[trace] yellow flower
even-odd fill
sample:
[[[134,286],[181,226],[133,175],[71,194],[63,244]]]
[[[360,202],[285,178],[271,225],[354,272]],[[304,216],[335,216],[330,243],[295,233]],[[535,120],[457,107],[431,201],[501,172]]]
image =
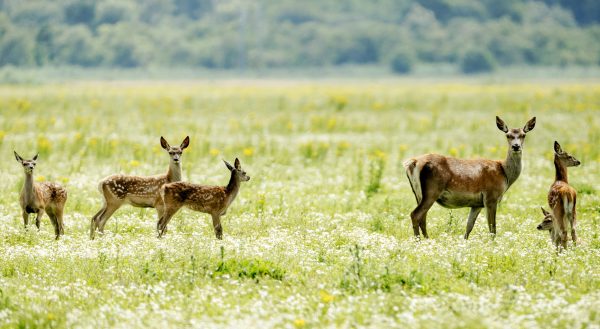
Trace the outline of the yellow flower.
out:
[[[449,152],[450,155],[456,157],[454,156],[458,156],[458,149],[454,147],[450,149]]]
[[[250,147],[243,149],[243,153],[244,155],[249,157],[253,155],[254,151],[254,148]]]
[[[129,163],[130,166],[133,167],[138,167],[140,164],[140,162],[135,160],[131,160]]]
[[[212,148],[214,149],[210,149],[209,154],[210,152],[210,155],[214,156],[218,156],[220,152],[219,151],[219,150]]]
[[[334,129],[336,127],[337,123],[336,119],[333,117],[331,117],[327,122],[327,128],[330,130]]]
[[[36,181],[41,182],[45,181],[46,180],[45,176],[41,175],[39,175],[36,177]]]
[[[387,155],[386,153],[378,149],[371,153],[371,156],[378,159],[382,159],[382,160],[386,159]]]
[[[50,150],[51,146],[51,144],[49,140],[45,137],[41,136],[39,136],[37,140],[38,147],[38,151],[42,153],[46,153]]]
[[[294,320],[294,326],[297,328],[303,328],[306,324],[305,320],[303,319],[298,319]]]
[[[334,296],[324,291],[320,291],[320,293],[321,301],[325,303],[329,303],[333,301],[334,300]]]

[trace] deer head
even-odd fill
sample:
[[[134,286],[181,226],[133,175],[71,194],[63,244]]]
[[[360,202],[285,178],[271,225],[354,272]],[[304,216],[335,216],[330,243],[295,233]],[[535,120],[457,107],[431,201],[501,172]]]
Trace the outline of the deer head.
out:
[[[39,154],[36,154],[31,160],[27,160],[23,159],[20,155],[19,156],[15,150],[14,154],[17,161],[22,165],[24,169],[26,174],[31,174],[36,165],[36,161],[38,157]]]
[[[568,167],[578,166],[581,164],[579,160],[567,153],[568,152],[563,151],[560,145],[556,140],[554,143],[554,147],[555,155],[556,157],[563,166]]]
[[[508,144],[511,151],[519,154],[522,150],[526,134],[534,128],[536,123],[536,117],[531,118],[526,124],[523,128],[515,128],[509,129],[503,120],[496,115],[496,124],[499,130],[503,131],[506,135]]]
[[[168,142],[161,136],[160,141],[162,148],[166,150],[169,154],[172,162],[176,163],[177,165],[180,161],[183,150],[189,146],[189,136],[186,136],[186,137],[179,146],[170,146]]]
[[[541,206],[541,210],[544,215],[544,219],[543,220],[537,227],[538,230],[551,230],[553,227],[553,215],[547,211],[542,207]]]
[[[247,175],[245,171],[241,168],[240,160],[237,157],[234,162],[234,166],[233,166],[229,163],[227,161],[223,160],[226,166],[236,178],[237,179],[239,179],[239,181],[249,181],[251,177]]]

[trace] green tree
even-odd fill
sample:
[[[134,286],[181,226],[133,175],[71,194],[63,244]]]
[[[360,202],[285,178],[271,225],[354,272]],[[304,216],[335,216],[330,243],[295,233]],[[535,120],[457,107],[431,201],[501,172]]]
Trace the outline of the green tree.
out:
[[[0,66],[12,65],[15,66],[30,66],[34,64],[34,43],[31,36],[19,31],[15,32],[12,31],[7,33],[0,44]]]
[[[490,52],[484,49],[469,49],[465,54],[462,59],[460,64],[461,66],[462,72],[469,74],[479,73],[490,72],[494,70],[496,65],[493,57]]]

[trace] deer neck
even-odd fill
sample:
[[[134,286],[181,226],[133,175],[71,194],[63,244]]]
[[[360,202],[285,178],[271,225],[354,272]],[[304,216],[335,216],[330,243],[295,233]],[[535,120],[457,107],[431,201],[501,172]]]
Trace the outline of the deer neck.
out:
[[[226,187],[226,192],[230,202],[235,198],[239,190],[240,186],[240,180],[234,172],[232,170],[230,179],[228,184]]]
[[[169,170],[168,168],[167,177],[167,181],[170,182],[174,182],[181,181],[181,166],[180,162],[178,163],[173,162],[175,161],[170,161]]]
[[[33,177],[32,173],[25,173],[25,180],[23,190],[24,196],[27,203],[30,203],[34,198],[34,186]]]
[[[521,162],[522,152],[512,152],[509,148],[506,160],[502,164],[506,177],[509,186],[515,182],[519,176],[522,168]]]
[[[556,172],[555,177],[555,181],[562,181],[568,184],[568,180],[567,169],[560,161],[556,155],[555,154],[554,160],[555,170]]]

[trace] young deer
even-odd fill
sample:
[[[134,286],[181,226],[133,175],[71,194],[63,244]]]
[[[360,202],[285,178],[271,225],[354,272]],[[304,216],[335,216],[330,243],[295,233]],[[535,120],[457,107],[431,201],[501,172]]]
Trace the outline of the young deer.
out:
[[[521,171],[521,159],[523,146],[526,134],[535,127],[536,117],[531,118],[523,128],[517,128],[509,129],[502,119],[496,116],[496,126],[506,134],[508,145],[508,152],[506,160],[491,160],[485,159],[467,160],[454,158],[436,154],[426,154],[405,161],[404,165],[410,184],[418,205],[410,214],[415,237],[419,237],[419,228],[425,238],[428,238],[426,227],[426,216],[428,211],[435,202],[447,208],[471,207],[464,238],[467,239],[482,208],[486,208],[489,233],[496,234],[496,214],[497,206],[503,195],[519,176]]]
[[[557,247],[558,247],[560,238],[556,233],[558,232],[554,230],[554,222],[555,222],[552,214],[544,209],[545,208],[541,207],[542,212],[544,216],[543,220],[537,227],[538,230],[542,231],[546,230],[549,231],[551,240],[552,240]]]
[[[160,217],[162,207],[157,208],[156,204],[159,200],[159,190],[165,183],[181,181],[181,157],[184,149],[189,146],[189,135],[184,139],[180,146],[170,146],[166,140],[161,136],[160,141],[162,148],[166,150],[170,157],[170,161],[169,168],[166,174],[145,177],[122,175],[118,174],[109,176],[101,180],[98,187],[104,198],[104,206],[91,218],[90,237],[92,240],[95,236],[96,227],[102,233],[107,221],[116,210],[126,203],[135,207],[156,208]]]
[[[25,182],[20,194],[20,203],[25,229],[28,224],[29,214],[35,213],[36,217],[35,224],[38,229],[40,228],[40,220],[45,211],[54,227],[56,238],[57,239],[64,234],[63,213],[64,208],[67,198],[67,192],[65,188],[58,184],[51,182],[43,182],[37,183],[33,181],[33,171],[36,165],[38,153],[30,160],[25,160],[14,151],[15,158],[23,166],[25,174]]]
[[[551,233],[553,237],[553,241],[557,247],[561,246],[566,250],[568,237],[568,227],[570,226],[572,240],[576,245],[576,200],[577,194],[575,189],[568,184],[567,167],[579,166],[581,162],[569,154],[563,151],[559,143],[555,140],[554,145],[554,162],[556,173],[554,182],[551,186],[548,195],[548,203],[551,209],[552,215],[551,215],[553,226]]]
[[[240,162],[236,157],[233,167],[224,160],[226,166],[231,172],[231,176],[227,186],[210,186],[198,185],[185,182],[177,182],[163,185],[160,193],[163,203],[164,208],[157,224],[158,238],[162,237],[171,218],[181,207],[185,206],[193,210],[210,214],[212,218],[214,231],[217,239],[222,239],[222,227],[220,221],[220,217],[226,214],[227,209],[237,196],[241,182],[250,180],[250,178],[241,167]]]

